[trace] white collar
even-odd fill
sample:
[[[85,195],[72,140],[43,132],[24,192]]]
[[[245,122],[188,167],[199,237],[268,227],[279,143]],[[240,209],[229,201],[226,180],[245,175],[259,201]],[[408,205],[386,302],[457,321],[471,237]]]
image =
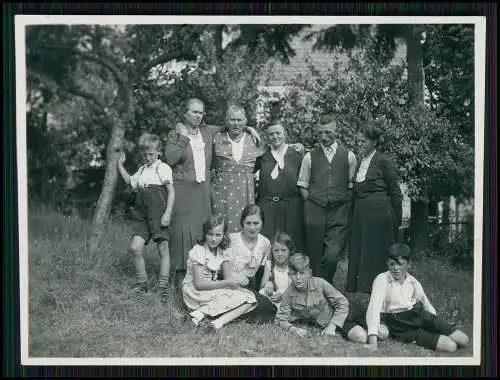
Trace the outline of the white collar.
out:
[[[335,150],[337,147],[337,142],[335,141],[334,143],[329,146],[328,147],[323,145],[324,144],[320,144],[323,149],[323,150],[327,151],[328,150]]]
[[[284,154],[286,151],[288,147],[288,144],[284,143],[277,149],[275,149],[271,146],[270,145],[271,152],[273,152],[277,154]]]
[[[372,150],[374,151],[368,156],[362,158],[362,160],[367,161],[371,161],[371,160],[376,152],[376,150]]]

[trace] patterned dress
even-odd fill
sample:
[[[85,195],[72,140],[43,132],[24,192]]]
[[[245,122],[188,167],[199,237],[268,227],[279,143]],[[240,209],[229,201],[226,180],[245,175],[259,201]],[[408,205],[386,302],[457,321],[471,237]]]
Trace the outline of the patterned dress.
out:
[[[264,268],[271,266],[270,257],[271,243],[266,237],[260,234],[258,236],[258,240],[255,246],[252,250],[247,247],[242,239],[241,232],[230,233],[230,248],[225,251],[224,255],[231,263],[231,271],[234,273],[242,274],[252,280],[247,287],[253,293],[257,300],[257,306],[243,317],[247,322],[252,322],[265,323],[274,321],[277,308],[269,299],[258,292]]]
[[[215,171],[212,187],[212,213],[215,215],[223,215],[227,217],[229,232],[236,232],[240,230],[240,219],[243,208],[248,204],[255,202],[254,173],[257,158],[264,153],[264,148],[256,145],[250,134],[244,131],[244,144],[242,158],[237,162],[233,156],[231,140],[226,132],[219,132],[214,135],[213,156],[213,167]]]
[[[212,253],[204,246],[197,244],[189,252],[186,275],[183,281],[183,296],[184,302],[189,309],[193,311],[200,311],[207,315],[214,317],[234,309],[246,303],[255,303],[256,299],[252,292],[246,289],[226,289],[198,290],[194,285],[194,265],[198,264],[203,266],[203,279],[211,281],[216,281],[221,268],[222,263],[227,260],[222,251],[218,248],[216,256]]]

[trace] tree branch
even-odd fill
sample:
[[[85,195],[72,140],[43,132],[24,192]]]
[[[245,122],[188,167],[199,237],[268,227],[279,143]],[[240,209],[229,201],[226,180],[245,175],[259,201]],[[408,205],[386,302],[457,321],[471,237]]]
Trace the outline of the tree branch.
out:
[[[91,101],[100,108],[99,109],[105,113],[107,112],[107,108],[104,102],[96,95],[92,93],[82,89],[73,84],[69,85],[58,83],[54,80],[48,76],[33,70],[27,70],[28,77],[32,77],[44,83],[52,92],[56,93],[58,89],[62,89],[62,90],[72,94],[86,99]]]
[[[191,53],[181,52],[168,52],[161,55],[153,59],[145,64],[142,70],[144,72],[146,72],[158,65],[169,62],[175,60],[196,61],[197,56]]]
[[[79,56],[83,59],[89,61],[94,62],[103,66],[107,68],[113,75],[117,81],[121,93],[124,94],[125,109],[129,109],[132,97],[129,84],[127,79],[115,64],[110,59],[93,55],[93,54],[86,52],[80,50],[72,47],[61,46],[57,45],[44,45],[43,48],[53,50],[62,50],[67,51]]]
[[[96,105],[97,105],[100,110],[105,113],[107,113],[108,108],[105,104],[97,95],[90,92],[84,90],[75,86],[67,86],[69,87],[64,87],[64,88],[67,92],[91,101]]]

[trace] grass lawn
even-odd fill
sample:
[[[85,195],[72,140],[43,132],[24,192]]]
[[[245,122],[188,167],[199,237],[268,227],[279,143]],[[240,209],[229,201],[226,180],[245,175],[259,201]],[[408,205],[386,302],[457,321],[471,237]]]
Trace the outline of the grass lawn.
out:
[[[403,345],[391,340],[379,344],[379,350],[375,352],[368,351],[358,344],[348,342],[339,337],[312,336],[304,339],[283,331],[274,325],[253,325],[242,322],[235,322],[212,334],[198,331],[189,321],[185,322],[180,318],[180,298],[175,296],[166,305],[161,303],[159,294],[151,293],[141,302],[126,299],[125,292],[133,284],[134,272],[132,256],[127,252],[130,231],[125,221],[116,221],[108,228],[101,250],[94,256],[88,256],[85,247],[88,223],[76,217],[65,217],[43,207],[29,208],[29,356],[62,358],[91,357],[109,358],[116,357],[284,357],[451,356],[472,357],[473,273],[460,270],[435,259],[426,259],[416,263],[413,274],[419,279],[440,316],[448,319],[456,307],[460,313],[459,327],[470,336],[470,346],[451,354],[437,353],[411,345]],[[147,246],[145,257],[149,275],[157,276],[159,261],[155,246]],[[337,273],[334,284],[342,292],[346,268],[345,262]],[[367,302],[367,296],[347,293],[346,297]]]

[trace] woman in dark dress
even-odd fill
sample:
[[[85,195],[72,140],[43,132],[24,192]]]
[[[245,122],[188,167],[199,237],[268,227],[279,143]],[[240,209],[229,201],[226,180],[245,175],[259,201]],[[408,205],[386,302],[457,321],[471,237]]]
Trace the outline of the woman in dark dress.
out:
[[[346,286],[346,291],[370,293],[373,281],[377,275],[386,269],[386,262],[387,252],[390,246],[397,241],[398,229],[402,221],[402,201],[403,197],[398,180],[398,175],[395,165],[387,156],[379,152],[376,148],[380,140],[381,132],[373,124],[369,122],[358,136],[360,154],[362,158],[358,164],[354,178],[354,195],[353,210],[350,229],[350,240],[349,259]]]
[[[305,151],[287,144],[285,128],[279,123],[273,123],[266,128],[269,145],[264,154],[257,161],[255,169],[259,170],[257,198],[257,203],[261,206],[266,222],[263,227],[262,234],[271,240],[278,230],[286,233],[292,237],[297,249],[301,251],[305,250],[303,231],[303,199],[300,194],[297,182],[301,164]]]

